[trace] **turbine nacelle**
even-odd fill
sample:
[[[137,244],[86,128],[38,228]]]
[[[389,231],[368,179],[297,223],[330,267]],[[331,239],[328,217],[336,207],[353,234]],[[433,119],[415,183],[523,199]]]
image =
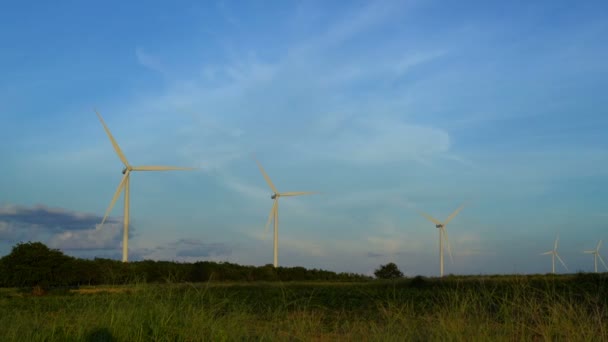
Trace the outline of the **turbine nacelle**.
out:
[[[440,229],[444,227],[442,224],[438,224],[437,223],[436,228]]]
[[[129,169],[130,168],[127,167],[123,168],[122,173],[122,174],[126,174],[126,173]]]
[[[278,197],[280,196],[276,193],[274,193],[271,195],[271,199],[273,199],[273,200],[277,198]]]

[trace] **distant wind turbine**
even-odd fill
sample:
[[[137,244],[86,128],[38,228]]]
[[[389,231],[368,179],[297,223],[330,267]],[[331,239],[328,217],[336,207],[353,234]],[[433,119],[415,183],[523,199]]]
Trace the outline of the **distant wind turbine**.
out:
[[[543,255],[547,255],[551,254],[552,256],[552,273],[555,274],[555,260],[556,256],[557,258],[564,267],[567,271],[568,270],[567,266],[558,254],[557,251],[559,236],[558,234],[554,243],[554,249],[550,251],[542,253],[540,254]]]
[[[465,204],[463,204],[451,214],[448,217],[444,222],[438,220],[425,213],[421,212],[419,213],[437,226],[434,226],[439,229],[439,248],[440,258],[440,277],[443,277],[444,271],[444,253],[443,240],[445,239],[446,244],[449,255],[453,264],[453,259],[449,242],[446,227],[449,222],[456,217],[459,212],[464,208]]]
[[[598,258],[606,270],[608,270],[608,265],[607,267],[603,259],[599,253],[599,250],[601,246],[602,242],[600,239],[595,250],[585,251],[582,253],[589,254],[593,254],[594,256],[594,272],[598,274],[598,262],[597,264]]]
[[[267,223],[265,227],[265,231],[267,231],[271,221],[275,222],[274,223],[273,260],[273,264],[275,268],[278,267],[278,212],[279,198],[282,197],[298,196],[303,195],[318,194],[318,192],[291,192],[279,193],[269,177],[258,160],[254,158],[261,172],[267,183],[273,192],[271,198],[274,202],[269,215]]]
[[[181,170],[191,170],[195,168],[190,168],[166,166],[131,166],[105,123],[101,115],[96,111],[95,111],[107,134],[111,142],[116,153],[125,166],[125,167],[122,171],[123,176],[102,221],[100,227],[104,224],[120,194],[124,190],[124,216],[123,239],[123,243],[122,262],[128,262],[128,240],[129,218],[129,205],[130,193],[129,189],[130,179],[130,175],[132,171],[158,171]]]

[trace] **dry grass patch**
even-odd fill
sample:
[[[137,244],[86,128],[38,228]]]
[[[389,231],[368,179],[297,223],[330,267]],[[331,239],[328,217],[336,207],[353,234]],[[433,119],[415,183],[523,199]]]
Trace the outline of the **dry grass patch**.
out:
[[[137,290],[131,287],[101,287],[99,288],[89,288],[71,289],[70,292],[71,292],[79,294],[88,294],[109,293],[130,293],[134,291],[136,291]]]

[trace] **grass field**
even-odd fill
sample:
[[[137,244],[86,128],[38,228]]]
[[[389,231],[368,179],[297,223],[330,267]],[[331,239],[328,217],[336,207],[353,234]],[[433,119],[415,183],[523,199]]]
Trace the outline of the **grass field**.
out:
[[[192,284],[139,284],[117,287],[83,287],[79,289],[51,291],[46,296],[33,296],[28,292],[11,289],[0,289],[0,341],[230,341],[234,340],[303,341],[360,341],[447,340],[460,341],[483,340],[521,340],[608,341],[608,279],[605,275],[579,274],[567,276],[450,277],[440,280],[416,278],[391,282],[339,283],[214,283]]]

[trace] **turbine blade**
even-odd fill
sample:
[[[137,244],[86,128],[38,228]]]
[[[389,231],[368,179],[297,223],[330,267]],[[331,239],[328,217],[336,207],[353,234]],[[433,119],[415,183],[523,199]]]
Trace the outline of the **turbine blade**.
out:
[[[126,180],[129,176],[129,172],[127,172],[123,177],[117,188],[108,208],[107,209],[105,214],[99,227],[103,226],[103,225],[110,213],[121,192],[125,185]]]
[[[445,227],[440,228],[442,229],[444,233],[443,235],[446,245],[448,252],[449,255],[452,263],[454,263],[454,260],[452,255],[451,248],[448,237],[447,230]]]
[[[607,271],[608,269],[608,267],[601,256],[602,255],[597,254],[599,255],[597,255],[600,261],[605,268]]]
[[[95,111],[107,134],[116,152],[121,160],[125,166],[129,166],[129,164],[125,156],[114,138],[111,133],[109,129],[105,123],[101,115],[95,109]]]
[[[196,168],[188,167],[183,167],[163,166],[139,166],[131,168],[134,171],[162,171],[183,170],[192,170]]]
[[[436,224],[437,225],[441,225],[442,223],[438,220],[423,212],[419,212],[420,214],[421,215],[430,221]]]
[[[599,240],[598,245],[597,243],[596,251],[599,251],[600,248],[602,243],[602,240]]]
[[[443,224],[446,225],[454,218],[456,217],[461,210],[465,207],[466,203],[464,203],[450,215],[448,217]]]
[[[553,254],[553,251],[550,251],[542,253],[539,255],[546,255]]]
[[[555,254],[558,259],[563,266],[564,266],[567,271],[568,269],[566,265],[559,255],[557,253]]]
[[[279,195],[282,197],[297,196],[304,195],[319,194],[319,192],[288,192],[284,193],[280,193]]]
[[[583,251],[583,253],[588,254],[594,254],[597,252],[594,250],[590,251]]]
[[[262,166],[257,159],[256,160],[254,156],[254,159],[256,162],[259,168],[267,183],[274,193],[278,193],[278,191],[272,182],[270,178],[267,174]]]
[[[554,250],[556,250],[558,246],[559,236],[558,234],[556,237],[556,239],[554,243]]]
[[[277,203],[278,199],[276,199],[273,201],[273,205],[270,212],[264,232],[267,234],[270,224],[271,223],[275,213],[277,207]]]

